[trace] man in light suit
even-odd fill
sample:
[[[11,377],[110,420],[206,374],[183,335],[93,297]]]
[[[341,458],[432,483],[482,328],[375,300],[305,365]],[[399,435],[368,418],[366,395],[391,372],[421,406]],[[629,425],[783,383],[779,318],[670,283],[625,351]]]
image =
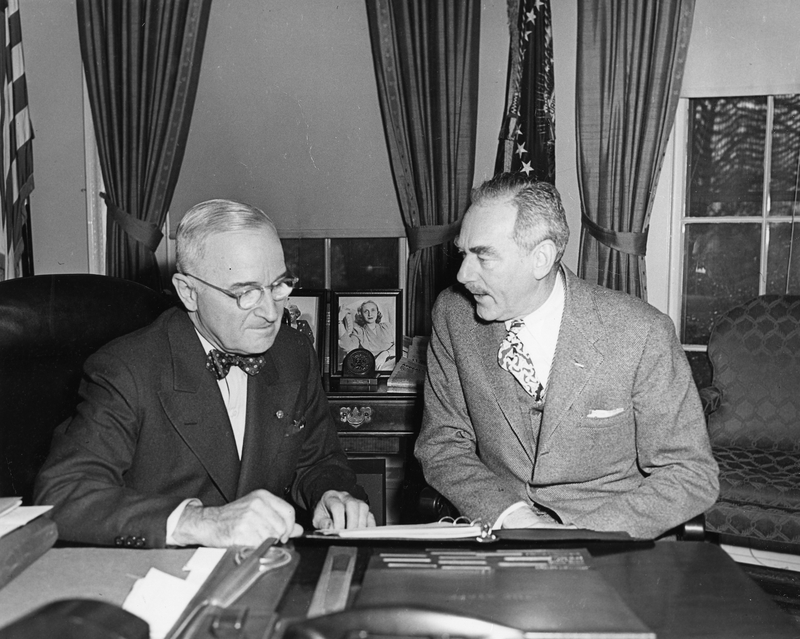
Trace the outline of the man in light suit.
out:
[[[214,200],[194,206],[181,220],[176,235],[177,269],[173,282],[184,308],[169,309],[148,327],[110,343],[86,361],[80,390],[82,401],[75,416],[57,428],[49,456],[36,482],[35,499],[38,504],[51,504],[61,539],[94,544],[151,547],[170,545],[256,546],[269,536],[284,541],[302,533],[294,508],[310,512],[315,528],[375,525],[340,445],[321,383],[316,354],[307,338],[281,323],[284,304],[297,280],[286,271],[281,243],[270,219],[257,208],[225,200]]]
[[[422,428],[415,449],[428,483],[450,500],[464,515],[501,527],[567,526],[604,531],[624,531],[636,538],[655,538],[713,505],[718,493],[718,469],[711,452],[702,409],[688,364],[670,319],[639,299],[584,282],[559,263],[570,234],[560,198],[552,184],[530,182],[522,175],[502,174],[475,188],[456,243],[463,256],[457,285],[441,293],[434,307]]]

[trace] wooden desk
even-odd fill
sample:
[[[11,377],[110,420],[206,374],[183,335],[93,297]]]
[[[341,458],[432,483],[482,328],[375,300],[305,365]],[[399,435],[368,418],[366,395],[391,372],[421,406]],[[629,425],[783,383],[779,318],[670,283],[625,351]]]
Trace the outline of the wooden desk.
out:
[[[332,417],[337,426],[340,441],[359,478],[359,483],[366,489],[377,524],[417,523],[416,511],[419,492],[424,485],[421,472],[413,455],[413,446],[421,423],[422,407],[422,395],[414,392],[386,388],[386,379],[381,379],[375,391],[328,391],[328,398]]]
[[[796,638],[800,632],[792,617],[777,607],[743,571],[716,545],[697,542],[661,542],[657,544],[627,544],[607,543],[582,545],[588,549],[594,566],[659,639],[683,639],[700,638],[741,639],[757,637]],[[0,592],[0,627],[45,603],[63,597],[93,597],[120,604],[136,578],[143,576],[151,564],[176,575],[191,554],[190,550],[52,549]],[[310,602],[328,545],[317,540],[300,540],[296,545],[302,559],[278,611],[292,618],[301,615]],[[359,566],[354,574],[356,585],[363,577],[364,567],[373,548],[371,544],[359,543]]]

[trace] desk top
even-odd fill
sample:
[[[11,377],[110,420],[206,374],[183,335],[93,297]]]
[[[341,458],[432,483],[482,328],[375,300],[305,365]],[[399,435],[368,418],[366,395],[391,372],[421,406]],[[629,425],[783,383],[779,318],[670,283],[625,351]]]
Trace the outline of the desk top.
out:
[[[719,638],[729,639],[759,637],[796,638],[799,630],[793,618],[778,608],[744,572],[716,545],[700,542],[619,543],[608,542],[580,545],[589,552],[591,564],[618,593],[631,609],[660,639]],[[192,550],[143,550],[92,548],[54,548],[40,558],[0,592],[0,628],[49,601],[70,597],[90,597],[121,605],[135,580],[142,577],[152,565],[171,574],[182,575],[181,568],[192,554]],[[328,547],[327,542],[316,540],[297,540],[293,545],[300,555],[300,563],[278,611],[291,617],[303,614],[310,602]],[[366,564],[375,548],[403,546],[407,544],[357,542],[358,554],[361,567],[354,574],[354,590],[358,589]],[[433,547],[437,544],[426,543],[417,547]],[[454,547],[453,541],[441,546]]]

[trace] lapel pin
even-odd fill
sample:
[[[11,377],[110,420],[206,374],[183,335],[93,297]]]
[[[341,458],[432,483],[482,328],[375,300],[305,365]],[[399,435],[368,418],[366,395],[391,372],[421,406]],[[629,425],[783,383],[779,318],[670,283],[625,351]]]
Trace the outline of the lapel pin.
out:
[[[278,410],[275,414],[276,418],[281,419],[284,417],[284,413],[282,410]]]
[[[584,364],[581,363],[577,361],[574,361],[574,363],[577,367],[581,368],[585,368]]]

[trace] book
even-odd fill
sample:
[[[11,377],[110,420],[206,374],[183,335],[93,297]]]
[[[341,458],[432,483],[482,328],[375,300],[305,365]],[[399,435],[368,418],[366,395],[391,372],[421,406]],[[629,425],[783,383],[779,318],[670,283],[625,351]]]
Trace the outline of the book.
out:
[[[0,589],[8,583],[54,545],[58,535],[56,524],[48,516],[36,516],[31,520],[12,529],[0,538]],[[14,512],[24,508],[15,508]]]
[[[21,505],[22,501],[22,497],[2,497],[0,500],[0,517],[12,511]]]

